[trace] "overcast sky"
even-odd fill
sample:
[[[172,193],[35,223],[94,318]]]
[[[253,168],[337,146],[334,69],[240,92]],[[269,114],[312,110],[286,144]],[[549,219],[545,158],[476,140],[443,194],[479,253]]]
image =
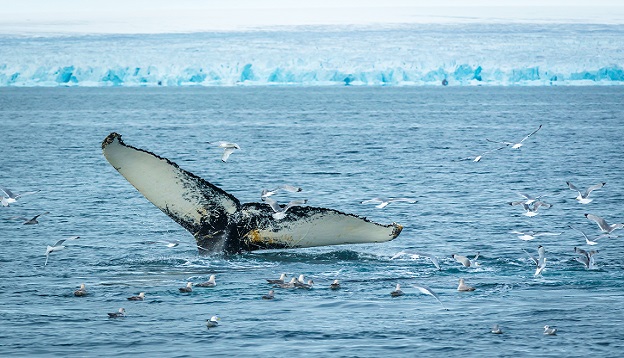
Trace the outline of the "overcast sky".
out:
[[[0,33],[36,34],[57,33],[148,33],[229,30],[304,25],[351,25],[374,24],[466,22],[578,22],[624,24],[624,0],[437,0],[433,1],[411,0],[263,0],[62,0],[0,0]]]

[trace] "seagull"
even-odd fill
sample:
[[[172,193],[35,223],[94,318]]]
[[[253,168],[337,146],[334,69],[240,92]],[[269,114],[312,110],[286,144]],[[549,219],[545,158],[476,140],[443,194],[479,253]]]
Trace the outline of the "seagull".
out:
[[[384,198],[376,197],[371,199],[362,201],[359,203],[364,204],[374,203],[378,203],[380,204],[375,206],[375,207],[380,209],[385,207],[389,204],[393,202],[401,202],[416,203],[417,201],[412,199],[406,198]]]
[[[210,318],[210,319],[206,321],[206,325],[208,329],[209,328],[217,327],[219,325],[218,321],[221,319],[217,316],[219,315],[215,315]]]
[[[338,279],[335,279],[332,283],[331,285],[330,283],[330,289],[335,290],[337,290],[341,288],[340,284]]]
[[[480,154],[475,157],[468,157],[459,159],[456,161],[463,161],[470,160],[474,162],[480,162],[483,156],[489,153],[503,149],[507,147],[508,146],[503,146],[498,148],[489,150],[484,152]]]
[[[307,283],[302,283],[298,281],[296,281],[294,282],[294,286],[298,288],[310,289],[313,287],[314,283],[312,279],[309,279]]]
[[[518,192],[518,194],[524,198],[526,199],[523,202],[527,204],[528,205],[530,205],[538,201],[539,201],[540,198],[547,196],[546,194],[534,197],[530,195]]]
[[[434,292],[429,288],[427,286],[415,284],[414,287],[415,287],[422,293],[433,296],[442,306],[444,309],[448,311],[448,310],[443,304],[436,293]]]
[[[23,221],[23,225],[31,225],[38,224],[38,217],[42,215],[49,214],[49,212],[46,212],[39,214],[29,219],[25,217],[21,216],[11,217],[14,219],[18,219]]]
[[[18,194],[15,194],[8,189],[4,187],[0,187],[0,191],[1,191],[6,195],[2,197],[2,201],[1,201],[3,206],[8,206],[12,203],[15,203],[17,200],[19,198],[26,195],[30,195],[38,192],[42,190],[26,192]]]
[[[441,271],[441,268],[438,260],[436,256],[429,254],[416,252],[408,251],[401,251],[390,258],[392,260],[404,255],[410,255],[412,258],[416,258],[425,257],[430,259],[437,269]]]
[[[185,287],[179,288],[179,291],[183,293],[190,292],[192,292],[192,282],[187,282],[187,285]]]
[[[549,232],[536,232],[532,231],[522,232],[514,230],[510,233],[517,234],[519,238],[523,240],[528,241],[535,239],[536,237],[543,236],[557,236],[562,234],[561,232],[557,233]]]
[[[624,228],[624,224],[621,223],[609,225],[604,219],[598,216],[591,214],[585,214],[585,217],[597,223],[602,232],[605,232],[606,234],[610,234],[615,230]]]
[[[127,298],[127,300],[136,301],[140,301],[144,300],[145,294],[145,292],[140,292],[138,296],[132,296]]]
[[[574,251],[581,256],[576,258],[576,260],[583,264],[584,264],[587,269],[591,269],[596,268],[595,263],[594,255],[598,253],[599,252],[598,250],[594,250],[586,251],[580,248],[576,247],[574,247]]]
[[[216,286],[215,276],[214,274],[209,277],[209,280],[201,283],[195,284],[195,286],[200,287],[212,287]]]
[[[166,247],[171,248],[179,246],[180,242],[180,240],[158,240],[154,241],[148,241],[145,243],[150,244],[160,243],[165,244]]]
[[[121,318],[126,316],[126,312],[124,308],[120,308],[117,312],[109,313],[108,314],[109,318]]]
[[[479,258],[479,252],[477,252],[477,253],[473,259],[472,261],[465,256],[454,254],[450,256],[466,267],[476,267],[480,265],[475,261]]]
[[[265,197],[263,200],[273,209],[274,213],[272,215],[274,219],[279,220],[285,218],[287,211],[291,208],[295,206],[299,206],[303,205],[307,203],[307,199],[301,200],[294,200],[288,203],[284,208],[280,207],[278,203],[273,199],[269,197]]]
[[[400,285],[401,284],[397,283],[395,290],[390,293],[392,297],[396,297],[401,296],[404,294],[400,287]]]
[[[59,240],[52,246],[48,245],[45,253],[46,257],[46,260],[44,266],[46,266],[48,261],[49,255],[49,254],[53,252],[58,251],[65,249],[65,245],[62,245],[65,241],[70,240],[74,240],[80,238],[80,236],[73,236],[71,237]]]
[[[275,194],[280,190],[285,190],[291,192],[301,192],[302,190],[301,188],[286,184],[282,185],[281,185],[276,188],[271,190],[263,189],[261,194],[261,198],[265,198],[271,196]]]
[[[474,291],[475,289],[474,287],[466,285],[463,278],[460,278],[459,280],[459,284],[457,290],[460,291]]]
[[[78,290],[74,291],[74,296],[81,297],[85,296],[88,294],[86,290],[85,284],[83,282],[80,286],[80,287]]]
[[[224,150],[221,160],[225,163],[234,150],[240,149],[239,145],[238,144],[225,141],[217,141],[215,142],[206,142],[209,144],[216,144],[219,148],[223,148]]]
[[[530,217],[532,217],[538,215],[538,209],[541,205],[542,206],[546,208],[550,208],[552,205],[541,201],[537,201],[533,202],[532,207],[524,201],[518,201],[514,202],[509,202],[509,205],[515,206],[516,205],[522,205],[525,211],[524,215]]]
[[[580,232],[584,237],[587,245],[593,246],[594,245],[598,244],[596,241],[601,238],[609,235],[607,234],[603,234],[597,237],[592,240],[590,240],[586,234],[582,231],[581,230],[571,226],[572,225],[567,225],[571,228],[575,230]]]
[[[270,290],[268,293],[268,294],[262,296],[262,299],[269,300],[275,299],[274,298],[274,290]]]
[[[558,328],[551,327],[547,325],[545,325],[544,328],[544,334],[547,335],[556,335],[557,329]]]
[[[497,324],[495,324],[492,328],[491,333],[496,334],[501,334],[503,333],[499,325]]]
[[[283,284],[284,282],[285,276],[286,278],[286,273],[282,273],[279,279],[266,279],[266,281],[270,284]]]
[[[499,141],[494,141],[486,138],[486,140],[492,142],[496,143],[503,144],[506,146],[511,146],[512,149],[518,149],[523,146],[523,142],[542,128],[542,124],[537,129],[526,136],[523,139],[516,143],[511,142]]]
[[[545,248],[541,245],[539,245],[538,248],[538,258],[534,257],[525,250],[523,248],[523,250],[530,258],[535,264],[536,266],[536,271],[534,275],[535,277],[539,276],[544,269],[546,264],[545,252]]]
[[[297,282],[297,279],[293,277],[292,277],[290,281],[285,283],[279,284],[278,283],[279,287],[284,288],[294,288],[295,286],[295,282]]]
[[[578,188],[568,181],[566,181],[567,184],[571,190],[576,191],[578,192],[578,196],[575,199],[579,201],[582,204],[586,204],[590,203],[593,199],[590,199],[589,196],[592,191],[602,188],[602,187],[607,184],[604,182],[594,185],[586,189],[585,193],[581,193],[581,192]]]

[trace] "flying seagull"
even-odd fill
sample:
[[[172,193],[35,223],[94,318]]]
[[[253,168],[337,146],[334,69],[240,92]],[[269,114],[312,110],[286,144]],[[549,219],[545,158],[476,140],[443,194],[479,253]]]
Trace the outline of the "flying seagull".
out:
[[[582,231],[581,230],[571,226],[572,225],[567,225],[571,228],[575,230],[580,232],[584,237],[587,245],[594,245],[598,244],[596,241],[601,238],[607,236],[609,235],[607,234],[603,234],[597,237],[592,240],[590,240],[586,234]]]
[[[562,234],[561,232],[557,233],[551,232],[539,232],[529,231],[523,232],[515,230],[510,232],[519,236],[517,237],[523,240],[528,241],[529,241],[541,236],[558,236]]]
[[[290,192],[301,192],[302,190],[301,188],[286,184],[278,186],[274,189],[271,190],[263,189],[261,194],[261,198],[265,198],[273,195],[277,193],[278,191],[283,190]]]
[[[511,146],[512,149],[518,149],[523,146],[523,142],[542,128],[542,124],[537,129],[526,136],[523,139],[516,143],[512,142],[500,141],[494,141],[486,138],[486,140],[492,142],[506,145],[507,146]]]
[[[532,217],[538,215],[538,208],[542,206],[546,208],[550,208],[552,205],[541,201],[537,201],[533,202],[532,206],[528,204],[527,205],[525,201],[518,201],[514,202],[509,202],[509,205],[513,206],[518,205],[522,205],[525,211],[524,215],[530,217]]]
[[[620,223],[614,224],[610,224],[610,225],[602,218],[598,216],[591,214],[585,214],[585,215],[588,219],[593,221],[598,224],[599,227],[601,231],[607,234],[610,234],[617,229],[621,229],[624,228],[624,224]]]
[[[416,284],[413,286],[416,288],[422,293],[429,295],[433,297],[441,304],[444,309],[448,311],[448,310],[443,304],[436,293],[426,286],[422,285]]]
[[[546,264],[545,252],[545,248],[541,245],[539,245],[538,248],[538,257],[536,258],[534,257],[525,250],[523,248],[523,250],[529,257],[534,263],[536,266],[536,270],[534,275],[535,277],[539,276],[544,269]]]
[[[570,189],[578,192],[578,196],[575,199],[579,201],[582,204],[587,204],[594,200],[590,199],[589,196],[592,191],[602,188],[606,183],[604,182],[588,187],[583,194],[578,188],[568,181],[566,182]]]
[[[587,269],[592,269],[596,267],[595,262],[594,255],[598,253],[600,251],[596,250],[593,250],[587,251],[577,247],[574,247],[574,251],[581,256],[577,257],[576,260],[583,264],[584,264]]]
[[[38,219],[38,217],[42,215],[49,214],[49,212],[46,212],[39,214],[31,218],[30,219],[22,216],[11,217],[14,219],[18,219],[23,221],[23,225],[34,225],[39,223],[37,219]]]
[[[49,255],[49,254],[53,252],[58,251],[65,249],[65,247],[63,243],[68,240],[74,240],[80,238],[80,236],[73,236],[71,237],[59,240],[52,246],[48,245],[45,253],[46,259],[44,266],[46,266],[48,261]]]
[[[303,205],[307,203],[307,199],[301,200],[294,200],[289,202],[284,208],[280,207],[276,200],[269,197],[266,197],[262,199],[272,208],[274,212],[272,215],[275,220],[280,220],[286,217],[286,214],[289,209],[295,206],[299,206]]]
[[[379,204],[375,206],[380,209],[385,207],[389,204],[393,202],[401,202],[416,203],[417,201],[412,199],[406,198],[386,198],[377,197],[370,199],[359,202],[362,204],[377,203],[379,203]]]
[[[8,189],[4,187],[0,187],[0,192],[1,190],[4,194],[4,195],[1,201],[3,206],[9,206],[11,203],[15,203],[17,200],[19,198],[26,195],[30,195],[38,192],[42,190],[26,192],[18,194],[15,194]]]
[[[408,255],[412,257],[413,258],[417,258],[424,257],[429,258],[438,270],[441,270],[441,268],[438,260],[436,256],[429,254],[417,252],[409,251],[401,251],[390,258],[392,260],[404,255]]]
[[[473,259],[473,260],[468,259],[466,256],[455,254],[451,255],[451,257],[461,264],[466,267],[476,267],[480,265],[476,262],[479,257],[480,253],[478,251],[477,253]]]
[[[218,321],[221,319],[217,316],[219,315],[215,315],[210,318],[210,319],[206,321],[206,324],[207,328],[213,328],[218,326],[219,325]]]
[[[229,157],[235,150],[240,149],[240,147],[238,144],[225,141],[218,141],[214,142],[206,142],[209,144],[216,144],[218,148],[223,148],[224,150],[223,154],[221,158],[222,161],[225,162],[227,161]]]

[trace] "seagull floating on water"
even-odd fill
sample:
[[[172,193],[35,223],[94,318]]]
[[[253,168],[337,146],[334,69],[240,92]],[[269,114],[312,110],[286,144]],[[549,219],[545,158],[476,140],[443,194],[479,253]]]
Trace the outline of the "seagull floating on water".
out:
[[[283,284],[284,282],[285,276],[286,278],[286,273],[282,273],[279,279],[266,279],[269,284]]]
[[[537,129],[526,136],[523,139],[516,143],[512,142],[500,141],[494,141],[486,138],[486,140],[495,143],[503,144],[506,146],[511,146],[512,149],[518,149],[523,146],[523,142],[542,128],[542,124]]]
[[[84,283],[83,282],[80,286],[80,287],[78,290],[74,291],[74,296],[81,297],[85,296],[88,294],[86,290],[86,287]]]
[[[122,318],[126,316],[126,312],[124,308],[119,308],[118,312],[108,313],[109,318]]]
[[[574,247],[574,251],[581,256],[576,258],[577,261],[583,264],[584,264],[587,269],[592,269],[596,268],[594,256],[600,251],[596,250],[593,250],[587,251],[577,247]]]
[[[403,295],[404,294],[403,291],[402,291],[399,283],[397,283],[395,289],[390,293],[392,297],[398,297]]]
[[[335,290],[337,290],[341,288],[340,284],[338,279],[335,279],[330,285],[330,289]]]
[[[415,284],[414,287],[415,287],[422,293],[429,295],[433,297],[441,304],[444,309],[448,311],[448,310],[443,304],[436,293],[426,286],[417,284]]]
[[[473,291],[476,289],[473,287],[465,284],[463,277],[459,279],[459,284],[457,290],[460,291]]]
[[[624,228],[624,224],[621,223],[609,225],[604,219],[598,216],[591,214],[585,214],[585,217],[597,223],[601,231],[606,233],[610,235],[611,233],[617,229],[620,229]]]
[[[394,202],[402,202],[415,203],[418,201],[413,199],[405,198],[386,198],[376,197],[374,198],[362,201],[359,203],[363,204],[376,203],[380,203],[375,207],[381,209]]]
[[[136,301],[140,301],[144,300],[145,294],[145,292],[140,292],[139,295],[135,296],[128,297],[127,300]]]
[[[558,236],[562,234],[561,232],[557,233],[549,232],[538,232],[530,231],[522,232],[514,230],[510,233],[517,234],[519,238],[523,240],[528,241],[535,239],[536,237],[543,236]]]
[[[294,286],[298,288],[309,289],[313,288],[314,282],[312,279],[310,279],[306,282],[308,283],[302,283],[298,281],[296,281],[294,282]]]
[[[214,274],[209,277],[209,280],[201,283],[195,284],[195,286],[200,287],[212,287],[216,286],[216,277]]]
[[[281,185],[276,188],[271,190],[263,189],[261,194],[261,198],[265,198],[273,195],[277,193],[278,191],[283,190],[291,192],[301,192],[302,190],[301,188],[286,184],[282,185]]]
[[[476,262],[479,257],[480,253],[478,251],[477,253],[473,259],[473,260],[468,259],[466,256],[464,256],[456,254],[451,255],[451,257],[461,264],[466,267],[476,267],[480,265]]]
[[[50,253],[58,251],[65,249],[65,245],[62,245],[65,241],[70,240],[74,240],[80,238],[80,236],[73,236],[71,237],[59,240],[52,246],[48,245],[45,253],[46,259],[44,266],[46,266],[48,261],[49,255]]]
[[[498,324],[496,324],[492,327],[491,332],[491,333],[496,334],[501,334],[503,333],[502,330]]]
[[[408,255],[412,257],[413,258],[417,258],[424,257],[429,258],[438,270],[442,270],[438,260],[436,256],[429,254],[410,251],[407,251],[403,250],[405,251],[401,251],[390,258],[392,260],[404,255]]]
[[[285,283],[279,284],[278,283],[279,287],[284,288],[294,288],[295,286],[295,282],[297,282],[297,279],[293,277],[292,277],[290,281]]]
[[[206,321],[206,325],[208,329],[209,328],[217,327],[219,325],[218,321],[221,319],[217,316],[219,315],[215,315],[210,318],[210,319]]]
[[[216,144],[219,148],[223,148],[224,150],[221,159],[225,163],[229,157],[235,150],[240,149],[240,147],[238,144],[225,141],[217,141],[215,142],[206,142],[209,144]]]
[[[26,192],[18,194],[15,194],[8,189],[4,187],[0,187],[0,192],[1,190],[4,194],[1,201],[2,205],[6,207],[13,203],[14,203],[18,200],[17,199],[23,196],[37,193],[42,190]]]
[[[604,182],[594,185],[586,189],[585,193],[581,193],[581,192],[578,188],[568,181],[567,180],[567,184],[571,190],[576,191],[578,192],[578,196],[575,199],[579,201],[582,204],[587,204],[594,200],[590,199],[589,196],[592,191],[602,188],[602,187],[607,184]]]
[[[262,296],[262,299],[269,300],[275,299],[274,298],[274,290],[270,290],[268,293],[268,294]]]
[[[544,328],[544,335],[556,335],[557,329],[558,328],[551,327],[547,325],[545,325]]]
[[[190,292],[192,292],[192,282],[187,282],[187,285],[184,287],[179,288],[179,291],[183,293]]]

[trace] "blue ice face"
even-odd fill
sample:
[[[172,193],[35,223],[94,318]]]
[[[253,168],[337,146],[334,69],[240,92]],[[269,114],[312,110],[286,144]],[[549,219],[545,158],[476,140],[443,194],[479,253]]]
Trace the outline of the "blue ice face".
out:
[[[0,86],[138,86],[142,85],[155,86],[309,85],[353,85],[376,86],[431,85],[488,85],[621,84],[624,80],[621,56],[624,34],[618,25],[496,24],[439,24],[435,25],[410,25],[392,28],[322,28],[248,32],[143,35],[112,35],[29,38],[6,36],[0,37]]]

